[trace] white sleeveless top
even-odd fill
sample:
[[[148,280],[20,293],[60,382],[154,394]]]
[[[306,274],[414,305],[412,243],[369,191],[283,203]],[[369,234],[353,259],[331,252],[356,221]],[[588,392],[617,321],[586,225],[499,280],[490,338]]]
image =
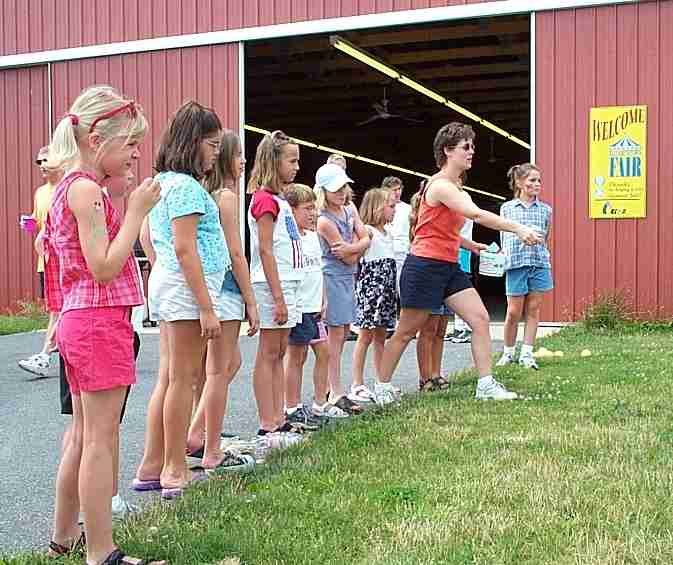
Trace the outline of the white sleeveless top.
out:
[[[371,235],[371,242],[363,257],[363,262],[370,262],[375,260],[388,259],[395,259],[394,241],[394,237],[388,230],[380,231],[373,226],[367,225],[366,227]]]

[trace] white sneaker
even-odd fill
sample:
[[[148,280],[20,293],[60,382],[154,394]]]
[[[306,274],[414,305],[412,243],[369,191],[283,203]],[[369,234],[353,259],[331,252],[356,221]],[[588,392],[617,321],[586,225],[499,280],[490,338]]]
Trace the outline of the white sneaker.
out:
[[[374,389],[374,399],[377,405],[382,406],[394,403],[398,400],[395,389],[391,383],[384,383],[376,382]]]
[[[351,401],[359,403],[370,403],[374,401],[374,395],[370,389],[364,384],[353,387],[351,387],[350,392],[347,396]]]
[[[508,390],[500,383],[493,378],[490,383],[483,385],[479,384],[477,385],[475,397],[480,400],[513,400],[519,397],[517,394]]]
[[[43,377],[47,376],[50,366],[50,354],[39,353],[33,355],[27,359],[18,361],[18,365],[23,369],[29,372]]]
[[[267,444],[269,449],[285,449],[291,446],[299,444],[306,440],[306,437],[300,434],[292,432],[272,432],[267,434],[266,433]]]
[[[122,520],[139,511],[139,508],[136,506],[131,504],[125,500],[119,495],[117,495],[112,498],[112,516],[114,520]]]
[[[503,366],[514,363],[514,358],[512,354],[507,353],[503,353],[500,359],[497,361],[496,366]]]
[[[324,417],[332,419],[341,419],[348,418],[350,415],[340,408],[328,402],[323,405],[313,402],[311,411],[313,415],[320,418]]]
[[[519,365],[525,368],[530,369],[538,370],[539,367],[535,359],[530,354],[525,356],[520,356],[519,361],[518,360]]]

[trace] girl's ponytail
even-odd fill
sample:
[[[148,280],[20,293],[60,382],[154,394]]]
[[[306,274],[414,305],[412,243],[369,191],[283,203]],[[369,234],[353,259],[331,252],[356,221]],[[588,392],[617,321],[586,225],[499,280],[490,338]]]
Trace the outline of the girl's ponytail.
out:
[[[415,233],[416,226],[418,221],[418,216],[421,202],[423,194],[427,181],[421,181],[419,191],[412,196],[410,203],[411,209],[409,219],[409,237],[410,241],[413,241]]]
[[[255,160],[249,181],[247,187],[247,193],[251,194],[263,187],[271,188],[275,193],[280,193],[283,187],[278,172],[283,151],[284,146],[296,143],[281,130],[277,130],[269,134],[266,134],[258,146],[256,152]]]
[[[76,128],[80,127],[77,118],[67,114],[57,125],[52,135],[52,140],[49,146],[48,157],[48,165],[55,168],[62,168],[78,158],[80,152],[77,140]]]

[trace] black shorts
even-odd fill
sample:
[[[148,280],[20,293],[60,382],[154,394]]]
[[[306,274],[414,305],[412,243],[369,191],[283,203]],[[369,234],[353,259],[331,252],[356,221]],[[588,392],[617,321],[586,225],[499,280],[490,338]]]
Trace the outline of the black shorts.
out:
[[[307,345],[326,340],[327,334],[325,324],[322,320],[319,313],[303,313],[301,322],[292,328],[289,335],[289,345]]]
[[[459,292],[473,287],[469,278],[461,269],[458,263],[454,263],[433,259],[408,255],[403,266],[400,281],[400,300],[402,308],[411,308],[429,310],[436,310],[449,297]]]
[[[59,368],[60,390],[61,414],[64,415],[73,415],[72,398],[69,385],[67,380],[64,361],[63,357],[59,354]],[[137,360],[140,348],[140,338],[138,333],[134,331],[134,356]],[[129,394],[131,387],[127,387],[127,388],[120,416],[120,424],[123,419]]]
[[[43,300],[45,297],[45,276],[44,272],[38,272],[40,291],[40,296]]]

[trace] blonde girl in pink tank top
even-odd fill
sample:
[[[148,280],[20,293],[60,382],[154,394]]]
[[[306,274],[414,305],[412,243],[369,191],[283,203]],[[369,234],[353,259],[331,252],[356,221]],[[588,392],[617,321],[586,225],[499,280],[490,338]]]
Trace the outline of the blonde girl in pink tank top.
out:
[[[147,124],[140,107],[108,86],[96,86],[83,91],[56,128],[49,150],[49,161],[66,169],[66,174],[57,187],[46,230],[47,251],[51,260],[57,262],[63,304],[57,337],[73,399],[73,419],[71,431],[65,443],[56,483],[56,502],[53,534],[48,553],[55,557],[77,550],[79,535],[78,516],[81,508],[85,517],[86,563],[106,565],[124,563],[125,555],[113,544],[111,502],[115,482],[120,414],[128,385],[135,383],[135,373],[130,308],[143,302],[141,287],[132,251],[144,218],[159,199],[159,186],[148,178],[129,195],[127,211],[123,223],[100,186],[104,178],[126,177],[139,154],[138,146],[145,134]]]

